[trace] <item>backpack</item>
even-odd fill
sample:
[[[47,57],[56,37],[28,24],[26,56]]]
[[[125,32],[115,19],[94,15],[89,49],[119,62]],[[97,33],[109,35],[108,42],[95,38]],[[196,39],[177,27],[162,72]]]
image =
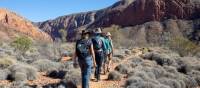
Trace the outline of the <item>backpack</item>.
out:
[[[103,46],[102,41],[100,37],[96,37],[92,39],[94,49],[97,50],[103,49],[102,48],[102,44]]]
[[[76,48],[77,56],[81,58],[85,58],[90,55],[90,50],[89,52],[90,45],[88,44],[88,40],[78,40],[76,46]]]

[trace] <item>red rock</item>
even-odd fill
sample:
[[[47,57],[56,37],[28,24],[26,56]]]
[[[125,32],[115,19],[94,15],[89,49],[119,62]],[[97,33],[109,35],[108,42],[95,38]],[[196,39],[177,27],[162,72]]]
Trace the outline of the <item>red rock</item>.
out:
[[[16,33],[26,35],[36,40],[47,41],[51,41],[51,37],[46,33],[40,30],[29,21],[13,12],[11,12],[5,9],[0,9],[0,19],[1,29],[0,31],[6,31],[2,29],[2,26],[4,26],[4,27],[10,34],[10,35],[12,34],[13,35],[14,35],[18,34]],[[13,30],[14,32],[14,34],[13,34],[12,33]]]

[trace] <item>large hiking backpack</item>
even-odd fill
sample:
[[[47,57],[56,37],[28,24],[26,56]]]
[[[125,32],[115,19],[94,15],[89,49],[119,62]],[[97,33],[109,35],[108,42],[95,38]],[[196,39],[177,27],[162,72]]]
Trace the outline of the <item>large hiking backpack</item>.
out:
[[[85,57],[89,56],[90,52],[89,50],[90,46],[88,43],[89,40],[78,40],[76,46],[76,48],[77,56],[83,58],[87,58]]]
[[[102,48],[103,44],[101,38],[100,37],[96,37],[92,39],[94,49],[97,50],[103,49]]]

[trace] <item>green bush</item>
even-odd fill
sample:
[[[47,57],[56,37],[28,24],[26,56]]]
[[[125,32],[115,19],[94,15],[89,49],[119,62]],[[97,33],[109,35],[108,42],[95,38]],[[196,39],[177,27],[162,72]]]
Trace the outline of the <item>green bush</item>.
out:
[[[180,54],[181,56],[194,55],[196,55],[199,51],[200,53],[200,47],[191,41],[185,38],[181,37],[177,37],[175,38],[171,40],[170,39],[169,46],[172,50],[174,50]]]
[[[32,40],[30,38],[26,37],[19,37],[17,38],[13,41],[11,45],[16,49],[14,50],[21,51],[19,52],[24,53],[31,48],[32,44]]]
[[[66,42],[67,40],[67,31],[64,29],[60,29],[59,32],[60,33],[62,42]]]

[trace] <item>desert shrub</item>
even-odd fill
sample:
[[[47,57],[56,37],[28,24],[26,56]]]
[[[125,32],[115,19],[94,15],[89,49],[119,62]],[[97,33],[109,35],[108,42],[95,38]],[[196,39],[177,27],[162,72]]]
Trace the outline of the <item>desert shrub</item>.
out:
[[[79,70],[75,69],[71,69],[73,70],[68,71],[65,76],[65,78],[61,81],[63,82],[68,86],[77,86],[77,85],[81,84],[81,79],[82,81],[81,76],[81,74]]]
[[[16,60],[10,57],[4,57],[0,59],[0,69],[4,69],[14,64],[15,62],[16,64]]]
[[[119,72],[115,71],[111,71],[113,72],[110,72],[108,76],[108,80],[113,80],[113,81],[117,80],[121,80],[122,76]]]
[[[170,86],[170,88],[182,88],[180,83],[176,80],[174,79],[165,78],[162,78],[158,79],[161,84],[162,82],[162,84]]]
[[[110,32],[112,34],[112,38],[114,46],[114,47],[119,48],[120,47],[124,47],[128,48],[133,46],[133,42],[134,42],[132,38],[132,37],[129,36],[133,34],[128,33],[131,31],[122,28],[116,25],[112,25],[111,27],[104,28],[103,31],[106,32]]]
[[[129,63],[129,65],[133,68],[141,64],[142,64],[143,61],[142,58],[138,57],[131,58],[131,61]]]
[[[0,70],[0,80],[6,80],[7,79],[9,74],[10,74],[10,71],[7,69],[3,69],[5,70]]]
[[[122,64],[118,65],[115,69],[117,71],[122,74],[126,74],[130,71],[130,67],[128,65],[124,64]]]
[[[12,83],[9,88],[32,88],[30,86],[26,85],[27,84],[23,81],[16,81],[12,82]]]
[[[177,68],[176,68],[172,66],[164,66],[164,69],[168,72],[173,73],[175,73],[173,74],[178,73]]]
[[[195,70],[193,70],[189,73],[187,74],[189,75],[195,79],[199,86],[200,86],[200,72]]]
[[[198,86],[198,85],[197,81],[192,77],[187,75],[185,76],[183,76],[185,77],[181,79],[185,82],[186,85],[186,88],[194,88]]]
[[[54,62],[50,60],[46,59],[39,59],[41,60],[37,60],[32,63],[32,65],[38,69],[38,70],[43,72],[44,71],[52,70],[54,69],[58,69],[63,66],[61,65],[63,64],[57,63],[59,62]]]
[[[129,78],[125,81],[125,88],[127,88],[131,86],[132,84],[136,84],[144,82],[144,80],[142,78],[133,76]]]
[[[129,86],[126,88],[159,88],[158,85],[150,82],[143,82],[141,83],[133,83]]]
[[[194,43],[191,41],[185,38],[181,37],[177,37],[177,38],[172,39],[169,44],[169,47],[173,50],[178,52],[181,56],[194,55],[196,55],[199,51],[200,53],[200,49],[199,46]]]
[[[25,73],[21,72],[17,72],[13,74],[14,81],[26,81],[27,79],[27,75]]]
[[[28,80],[33,80],[37,78],[37,69],[31,66],[27,65],[22,65],[16,64],[18,65],[13,65],[10,67],[9,68],[9,69],[11,73],[11,78],[15,80],[16,79],[15,76],[16,78],[16,73],[20,73],[20,77],[22,74],[26,76],[23,76]]]
[[[28,50],[31,48],[32,44],[32,40],[30,38],[26,37],[19,37],[17,38],[13,41],[11,45],[18,51],[19,51],[23,54]]]
[[[153,53],[151,52],[147,52],[149,53],[144,53],[141,57],[145,59],[151,60],[153,55]]]
[[[156,66],[158,64],[154,61],[144,60],[141,64],[142,66],[151,67]]]
[[[57,78],[63,79],[66,73],[66,71],[62,70],[50,70],[52,71],[48,71],[47,74],[48,77]]]
[[[72,61],[68,61],[64,63],[62,63],[62,69],[70,69],[74,68],[73,63]]]
[[[154,59],[157,63],[158,64],[162,66],[165,65],[171,65],[175,64],[175,60],[171,59],[171,57],[166,54],[153,54],[152,59],[153,61]]]
[[[145,81],[154,81],[150,79],[155,79],[155,75],[149,72],[139,71],[138,71],[134,73],[134,76],[136,76],[141,78]],[[155,83],[156,83],[156,82],[155,81]]]
[[[166,72],[163,68],[156,66],[158,67],[151,68],[151,70],[157,79],[163,76]]]
[[[61,36],[62,42],[66,42],[67,40],[67,31],[64,29],[60,29],[59,32]]]
[[[185,60],[179,59],[177,60],[176,61],[178,65],[177,68],[178,72],[185,74],[186,74],[192,70],[190,64],[188,64]],[[189,61],[188,59],[187,61]]]

